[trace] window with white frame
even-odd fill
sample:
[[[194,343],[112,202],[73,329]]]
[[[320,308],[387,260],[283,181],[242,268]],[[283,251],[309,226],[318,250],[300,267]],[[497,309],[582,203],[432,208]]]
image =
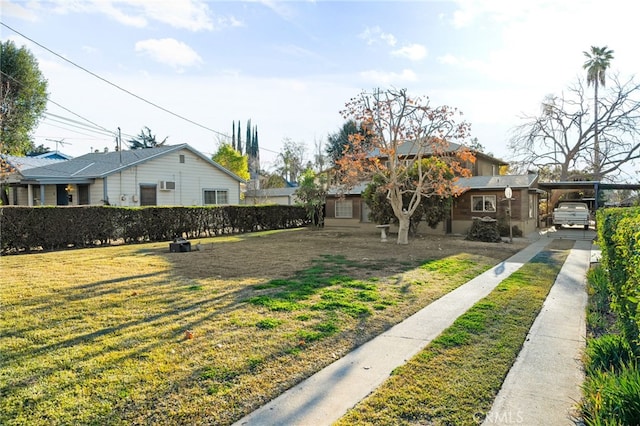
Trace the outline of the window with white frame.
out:
[[[473,212],[496,212],[496,195],[484,195],[482,196],[471,196],[472,208]]]
[[[217,205],[228,204],[228,190],[204,190],[204,205]]]
[[[353,218],[353,209],[352,200],[336,200],[335,207],[335,218]]]

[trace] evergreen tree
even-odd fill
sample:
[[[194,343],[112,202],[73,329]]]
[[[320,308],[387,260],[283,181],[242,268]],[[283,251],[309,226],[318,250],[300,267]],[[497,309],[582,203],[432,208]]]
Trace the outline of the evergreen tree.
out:
[[[252,143],[251,124],[251,120],[250,118],[247,122],[246,131],[246,143],[245,141],[246,149],[246,154],[250,156],[251,155]]]
[[[252,154],[257,159],[259,156],[258,135],[257,126],[255,126],[254,131],[253,142],[252,149],[253,147]]]
[[[257,179],[259,175],[260,169],[259,154],[258,137],[257,126],[254,126],[253,132],[251,140],[251,145],[249,150],[248,148],[249,165],[249,169],[252,179]]]
[[[236,149],[236,141],[235,124],[235,119],[232,124],[232,147],[235,151]]]
[[[241,153],[242,153],[241,131],[240,119],[239,121],[238,121],[237,136],[237,143],[236,150]]]

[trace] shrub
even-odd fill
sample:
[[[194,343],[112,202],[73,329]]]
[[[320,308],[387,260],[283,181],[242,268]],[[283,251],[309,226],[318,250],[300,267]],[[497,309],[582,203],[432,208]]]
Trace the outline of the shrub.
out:
[[[600,337],[588,340],[585,352],[585,368],[588,374],[592,375],[598,372],[610,371],[617,372],[634,359],[634,356],[629,345],[623,336],[615,334],[608,334]]]
[[[587,277],[587,289],[589,296],[589,300],[587,308],[587,324],[588,336],[593,337],[597,337],[610,332],[618,333],[618,327],[615,326],[615,315],[612,314],[610,308],[610,298],[609,294],[607,273],[602,266],[597,266],[588,270]]]
[[[609,299],[608,280],[606,270],[600,266],[590,269],[587,273],[587,280],[589,283],[590,300],[592,304],[592,309],[597,312],[604,314],[610,312]]]
[[[618,374],[611,372],[597,372],[586,380],[583,386],[585,397],[580,405],[584,424],[589,425],[640,425],[640,372],[635,365],[624,365]]]
[[[494,220],[491,221],[478,218],[474,218],[473,223],[467,234],[466,239],[472,241],[495,242],[500,242],[502,241],[498,227],[498,223]]]
[[[510,237],[509,228],[509,224],[508,217],[500,216],[498,219],[498,228],[499,232],[502,237]],[[522,237],[523,233],[517,225],[512,225],[512,237]]]
[[[179,236],[188,238],[203,237],[231,233],[299,227],[310,223],[303,208],[295,206],[269,205],[251,206],[162,207],[67,206],[63,207],[47,206],[40,207],[6,206],[0,207],[0,253],[13,253],[38,249],[51,250],[72,247],[85,247],[121,240],[126,243],[142,241],[167,241]]]
[[[636,355],[640,354],[640,311],[638,307],[640,300],[640,208],[616,208],[599,210],[597,215],[598,229],[598,236],[602,252],[602,263],[607,274],[611,299],[611,307],[618,318],[622,332]]]

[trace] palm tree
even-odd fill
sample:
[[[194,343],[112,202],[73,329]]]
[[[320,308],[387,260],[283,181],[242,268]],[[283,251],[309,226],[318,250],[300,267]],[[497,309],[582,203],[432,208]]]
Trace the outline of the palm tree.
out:
[[[605,86],[606,70],[610,67],[610,62],[613,58],[613,50],[609,50],[607,46],[601,47],[591,46],[590,52],[583,52],[587,59],[582,68],[587,70],[587,86],[594,85],[594,172],[596,181],[600,179],[600,150],[598,138],[598,89],[599,85]]]

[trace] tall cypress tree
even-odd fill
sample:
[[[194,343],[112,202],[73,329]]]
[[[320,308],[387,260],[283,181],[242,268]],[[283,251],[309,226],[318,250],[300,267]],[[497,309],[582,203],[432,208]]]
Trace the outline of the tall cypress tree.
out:
[[[247,122],[246,131],[246,144],[245,142],[246,148],[246,154],[250,157],[252,144],[251,124],[251,120],[250,118]]]
[[[258,158],[259,147],[258,146],[258,135],[257,126],[254,126],[254,131],[252,143],[252,155],[254,158]]]
[[[249,155],[249,169],[250,175],[252,179],[257,179],[259,175],[260,169],[259,154],[258,135],[257,126],[255,126],[253,130],[251,147]]]
[[[232,129],[232,146],[235,151],[236,149],[236,141],[235,124],[235,120],[233,120]]]
[[[239,121],[238,121],[237,136],[237,152],[238,150],[241,154],[242,152],[241,131],[240,119]]]

